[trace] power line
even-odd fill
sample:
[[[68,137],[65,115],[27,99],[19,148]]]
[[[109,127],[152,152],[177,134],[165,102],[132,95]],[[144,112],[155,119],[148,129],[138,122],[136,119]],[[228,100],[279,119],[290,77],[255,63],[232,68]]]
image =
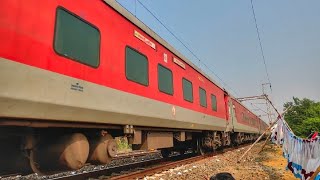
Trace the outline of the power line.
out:
[[[272,92],[271,84],[268,71],[265,58],[264,53],[264,52],[260,36],[260,32],[258,27],[255,13],[253,4],[253,0],[251,0],[251,7],[254,19],[256,29],[259,43],[262,57],[265,69],[265,70],[267,77],[269,84],[270,82],[270,88]]]
[[[201,60],[188,46],[183,43],[182,38],[178,38],[161,20],[152,12],[142,3],[141,4],[140,0],[137,0],[137,2],[151,14],[166,30],[175,38],[193,55],[199,62],[200,65],[200,63],[202,64],[215,76],[216,76],[225,87],[227,87],[237,95],[239,96],[239,94],[224,81],[210,68],[209,67],[209,66],[202,61]]]
[[[258,108],[259,110],[267,114],[269,113],[259,107],[255,105],[252,103],[250,103],[252,107]]]

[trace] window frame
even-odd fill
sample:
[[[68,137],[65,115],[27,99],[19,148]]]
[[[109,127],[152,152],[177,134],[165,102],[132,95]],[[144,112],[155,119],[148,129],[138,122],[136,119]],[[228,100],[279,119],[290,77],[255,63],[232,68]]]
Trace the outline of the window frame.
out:
[[[60,56],[71,60],[79,63],[90,67],[95,69],[99,68],[101,61],[101,32],[99,28],[93,24],[88,21],[84,19],[78,15],[67,9],[62,6],[58,6],[56,9],[55,14],[54,33],[53,40],[53,46],[52,46],[55,53]],[[89,64],[77,59],[73,57],[67,56],[57,51],[55,47],[57,32],[58,14],[58,10],[60,9],[66,12],[72,16],[85,23],[91,27],[97,30],[99,34],[99,48],[98,53],[99,51],[98,58],[98,62],[96,66],[93,66]]]
[[[158,89],[159,91],[168,95],[169,95],[173,96],[174,94],[174,85],[173,87],[174,83],[173,74],[172,70],[168,68],[160,63],[158,63],[157,69],[157,73],[158,79],[157,77],[158,81]],[[159,78],[159,66],[160,66],[170,71],[171,72],[172,80],[172,86],[171,84],[172,88],[172,94],[165,92],[160,89],[160,85],[159,81],[160,83]]]
[[[207,100],[206,90],[204,88],[200,87],[199,88],[199,94],[200,106],[206,108],[207,108],[208,105]],[[202,89],[205,93],[205,101],[206,103],[204,107],[201,103],[201,92],[200,94],[201,90]]]
[[[216,112],[217,112],[218,108],[217,98],[216,95],[215,95],[211,93],[211,109]],[[213,108],[213,104],[212,97],[215,97],[215,109]]]
[[[193,92],[193,83],[189,80],[184,77],[182,77],[182,86],[183,98],[184,100],[189,102],[192,103],[193,103],[194,99]],[[183,80],[185,80],[189,82],[190,82],[191,86],[192,99],[190,102],[187,98],[186,100],[184,96],[185,91],[184,93],[184,87]]]
[[[124,62],[125,68],[125,75],[127,80],[133,82],[144,86],[147,87],[149,86],[149,60],[147,56],[141,52],[134,48],[128,45],[126,45],[124,49],[125,49],[125,64]],[[133,80],[128,78],[127,73],[127,54],[126,52],[127,48],[128,48],[145,57],[147,61],[147,84],[144,84],[140,82],[136,81]]]

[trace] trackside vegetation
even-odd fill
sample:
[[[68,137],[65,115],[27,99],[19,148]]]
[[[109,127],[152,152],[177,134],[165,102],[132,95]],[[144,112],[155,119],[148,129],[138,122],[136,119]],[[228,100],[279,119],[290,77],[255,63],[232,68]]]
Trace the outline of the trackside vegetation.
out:
[[[286,113],[284,117],[287,122],[293,131],[296,135],[301,137],[304,138],[308,137],[311,133],[317,131],[319,132],[320,128],[320,102],[316,102],[312,100],[305,98],[301,99],[294,97],[293,96],[293,100],[294,101],[285,103],[284,106],[286,108],[290,106],[292,106],[292,108]]]

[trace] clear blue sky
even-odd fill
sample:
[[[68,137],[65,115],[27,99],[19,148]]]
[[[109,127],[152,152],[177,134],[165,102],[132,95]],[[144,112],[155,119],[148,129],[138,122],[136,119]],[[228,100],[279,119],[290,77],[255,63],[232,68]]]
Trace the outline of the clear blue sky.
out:
[[[262,94],[261,89],[261,84],[267,82],[266,76],[258,42],[251,6],[250,0],[233,1],[229,0],[204,0],[200,1],[194,0],[139,0],[144,4],[179,37],[192,49],[194,53],[238,93],[230,92],[237,97],[249,96]],[[281,110],[284,102],[292,100],[292,97],[306,97],[320,102],[320,0],[273,0],[263,1],[253,0],[258,24],[260,29],[261,37],[273,91],[271,95],[276,106]],[[196,59],[137,2],[133,0],[118,0],[118,2],[139,18],[143,22],[197,65],[199,65]],[[199,67],[211,75],[204,66]],[[212,75],[213,79],[219,80]]]

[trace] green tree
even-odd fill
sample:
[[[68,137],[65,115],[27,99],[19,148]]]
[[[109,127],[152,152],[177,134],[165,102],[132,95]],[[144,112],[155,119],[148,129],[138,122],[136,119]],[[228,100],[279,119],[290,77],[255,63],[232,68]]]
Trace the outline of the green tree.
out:
[[[307,137],[311,132],[318,131],[320,130],[320,102],[316,102],[306,98],[302,99],[297,98],[293,97],[293,102],[288,102],[284,104],[284,107],[287,108],[290,106],[292,106],[290,110],[285,114],[284,118],[287,122],[296,135],[302,137]]]

